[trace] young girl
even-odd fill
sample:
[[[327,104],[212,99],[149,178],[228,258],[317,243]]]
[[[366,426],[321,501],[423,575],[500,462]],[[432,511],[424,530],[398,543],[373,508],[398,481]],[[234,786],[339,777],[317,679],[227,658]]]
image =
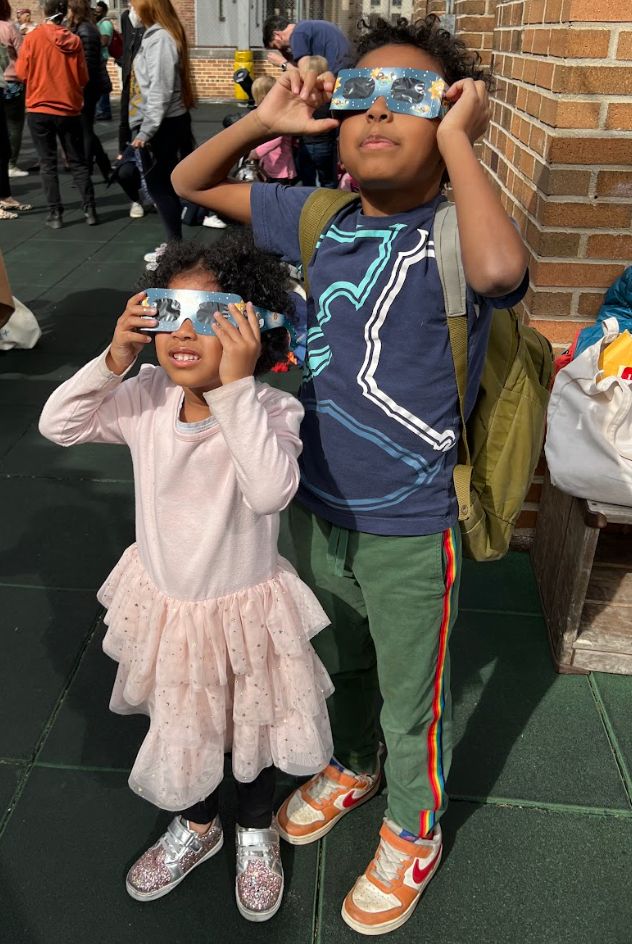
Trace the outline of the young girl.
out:
[[[325,703],[332,685],[308,640],[329,622],[313,595],[277,551],[279,516],[298,486],[299,425],[304,411],[296,399],[254,379],[287,353],[287,333],[283,327],[261,334],[253,306],[229,308],[237,327],[217,313],[211,335],[196,332],[192,319],[154,336],[159,367],[144,365],[137,376],[122,382],[141,350],[153,340],[141,330],[157,324],[141,293],[133,296],[119,319],[110,348],[55,391],[44,408],[39,427],[44,436],[64,446],[82,442],[127,443],[132,453],[135,474],[137,543],[127,549],[97,595],[108,610],[104,650],[120,663],[110,706],[119,713],[148,712],[151,724],[129,778],[132,789],[159,807],[178,813],[164,834],[127,873],[127,891],[142,902],[167,894],[197,865],[220,850],[223,841],[217,790],[223,776],[224,751],[231,749],[238,799],[236,899],[241,914],[249,920],[264,921],[279,909],[283,888],[278,833],[273,815],[274,765],[296,776],[315,772],[330,760],[332,745]],[[172,245],[163,255],[151,283],[178,291],[177,303],[186,304],[187,292],[234,292],[272,311],[288,311],[287,276],[279,261],[255,249],[251,238],[238,233],[207,249],[194,243]]]
[[[265,142],[251,151],[249,157],[258,159],[261,167],[265,174],[268,182],[277,183],[293,186],[297,181],[297,174],[294,159],[294,140],[291,136],[283,135]],[[252,87],[252,97],[258,107],[275,83],[275,79],[268,75],[264,75],[254,80]]]

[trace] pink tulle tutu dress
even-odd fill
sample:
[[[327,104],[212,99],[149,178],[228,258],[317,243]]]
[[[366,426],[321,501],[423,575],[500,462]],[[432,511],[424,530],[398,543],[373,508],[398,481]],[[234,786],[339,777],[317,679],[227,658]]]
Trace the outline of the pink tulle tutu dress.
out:
[[[248,783],[270,764],[292,774],[307,775],[324,768],[333,753],[325,700],[334,688],[309,639],[329,623],[313,593],[277,551],[279,511],[288,504],[298,485],[299,426],[303,410],[297,400],[249,377],[205,394],[213,415],[209,424],[180,424],[182,393],[161,368],[143,367],[137,377],[126,381],[109,371],[101,354],[51,395],[40,420],[41,433],[64,446],[82,442],[128,443],[134,462],[137,543],[128,548],[97,594],[107,611],[104,651],[119,663],[110,706],[117,713],[147,712],[151,722],[130,774],[130,788],[164,810],[181,811],[210,795],[223,778],[224,753],[231,750],[234,778]]]

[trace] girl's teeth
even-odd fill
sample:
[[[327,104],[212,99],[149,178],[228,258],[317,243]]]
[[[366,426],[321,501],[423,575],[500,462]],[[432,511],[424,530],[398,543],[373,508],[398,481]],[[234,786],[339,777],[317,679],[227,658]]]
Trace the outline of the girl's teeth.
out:
[[[178,361],[192,361],[198,359],[196,355],[190,354],[174,354],[174,359]]]

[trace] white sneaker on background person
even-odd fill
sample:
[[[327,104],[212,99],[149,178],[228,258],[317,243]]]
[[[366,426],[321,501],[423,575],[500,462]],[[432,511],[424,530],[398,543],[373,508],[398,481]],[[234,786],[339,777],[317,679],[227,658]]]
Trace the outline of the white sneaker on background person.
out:
[[[16,165],[9,165],[8,172],[9,178],[17,178],[29,176],[29,172],[20,168]]]
[[[138,219],[144,217],[145,213],[143,206],[138,202],[132,202],[130,207],[129,214],[130,218],[134,219]]]
[[[218,216],[214,213],[208,213],[203,220],[203,225],[207,227],[221,229],[226,228],[227,224]]]

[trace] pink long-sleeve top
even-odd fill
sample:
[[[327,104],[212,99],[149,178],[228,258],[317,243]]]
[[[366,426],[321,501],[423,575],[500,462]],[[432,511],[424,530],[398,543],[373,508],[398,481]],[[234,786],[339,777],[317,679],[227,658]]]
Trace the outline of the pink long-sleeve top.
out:
[[[258,146],[255,151],[262,168],[268,177],[279,179],[294,179],[297,175],[293,154],[292,137],[285,135],[273,139]]]
[[[288,505],[299,484],[298,457],[302,448],[298,432],[304,409],[295,398],[248,377],[204,394],[217,423],[203,431],[183,432],[176,427],[184,394],[160,367],[143,366],[137,376],[126,380],[107,369],[104,352],[57,389],[46,403],[39,423],[43,436],[65,447],[83,442],[126,443],[131,451],[134,467],[137,545],[141,561],[153,583],[166,594],[179,600],[198,601],[218,597],[261,583],[278,572],[281,560],[277,551],[279,512]]]

